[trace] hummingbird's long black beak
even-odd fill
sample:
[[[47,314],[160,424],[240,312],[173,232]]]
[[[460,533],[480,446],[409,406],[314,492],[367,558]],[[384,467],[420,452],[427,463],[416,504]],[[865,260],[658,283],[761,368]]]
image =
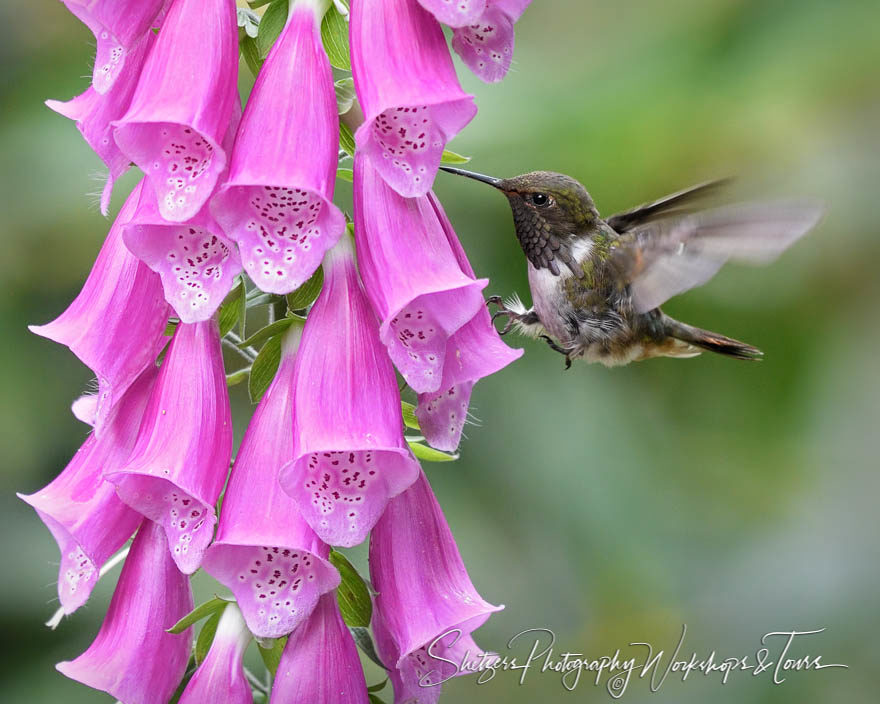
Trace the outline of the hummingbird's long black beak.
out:
[[[499,189],[502,182],[502,179],[492,177],[458,168],[441,165],[440,169],[450,173],[470,178],[490,185]]]

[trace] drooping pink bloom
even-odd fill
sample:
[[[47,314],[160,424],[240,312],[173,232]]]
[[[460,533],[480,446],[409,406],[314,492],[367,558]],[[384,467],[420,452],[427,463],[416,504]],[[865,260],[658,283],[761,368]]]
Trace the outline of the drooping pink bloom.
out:
[[[481,16],[473,22],[454,28],[452,46],[469,68],[482,80],[489,83],[498,82],[504,78],[510,67],[514,50],[515,38],[514,25],[532,0],[488,0],[488,4]]]
[[[473,23],[479,19],[486,9],[488,0],[418,0],[421,5],[435,16],[438,21],[452,27],[462,27]]]
[[[233,0],[174,0],[144,67],[128,113],[114,123],[116,144],[147,176],[156,195],[160,212],[165,219],[181,223],[194,217],[207,201],[228,161],[223,142],[238,100],[237,88],[238,50],[235,4]]]
[[[116,469],[106,474],[106,478],[116,484],[119,498],[164,528],[171,553],[180,570],[189,575],[199,567],[205,550],[211,540],[216,520],[214,506],[227,476],[232,450],[232,430],[229,403],[216,319],[200,323],[178,325],[147,406],[136,444],[129,458]]]
[[[100,439],[92,433],[58,477],[40,491],[27,496],[19,494],[20,498],[33,507],[49,529],[58,544],[61,554],[58,583],[59,600],[64,613],[70,614],[86,602],[97,580],[100,567],[131,537],[143,517],[119,499],[114,486],[103,479],[102,472],[125,460],[134,445],[145,407],[158,370],[152,367],[145,370],[120,400]]]
[[[481,292],[489,281],[485,279],[478,281],[462,272],[429,197],[405,199],[390,188],[367,160],[360,156],[356,159],[354,174],[354,211],[360,270],[366,290],[381,322],[380,337],[397,368],[412,389],[418,392],[435,392],[440,387],[448,338],[471,319],[485,305]]]
[[[125,562],[105,619],[95,640],[85,652],[74,660],[59,663],[56,667],[61,673],[90,687],[107,692],[126,704],[166,704],[178,686],[185,672],[192,642],[192,628],[176,636],[165,631],[193,609],[193,602],[189,581],[177,568],[168,553],[166,540],[161,527],[144,519]]]
[[[452,677],[468,673],[459,669],[458,665],[467,659],[477,660],[483,653],[470,636],[457,628],[440,635],[424,646],[401,658],[399,648],[384,622],[381,612],[377,608],[373,610],[372,625],[377,653],[382,661],[389,667],[388,674],[394,690],[394,704],[436,704],[439,700],[443,683]]]
[[[416,482],[406,491],[393,499],[372,532],[369,555],[371,582],[377,592],[376,603],[385,627],[398,652],[398,661],[384,663],[390,667],[397,666],[408,680],[407,668],[420,669],[424,675],[430,668],[431,662],[419,662],[427,656],[425,649],[437,639],[453,631],[460,631],[460,636],[468,636],[488,619],[490,614],[503,608],[489,604],[476,591],[468,575],[448,525],[423,471]]]
[[[92,86],[97,93],[102,94],[108,92],[122,72],[129,68],[132,51],[149,32],[151,28],[157,26],[163,14],[167,0],[61,0],[69,10],[91,29],[96,38],[97,50],[93,73]]]
[[[422,432],[429,444],[441,450],[452,451],[458,447],[467,414],[471,394],[474,384],[482,378],[498,371],[523,355],[523,349],[513,349],[504,344],[492,324],[490,315],[485,307],[481,306],[476,315],[465,325],[449,338],[444,358],[445,362],[440,387],[436,392],[419,394],[416,412]],[[475,275],[472,268],[450,222],[436,196],[432,193],[429,198],[432,205],[462,272],[472,279]]]
[[[331,70],[320,36],[321,2],[291,2],[288,22],[263,65],[249,99],[235,141],[228,180],[212,200],[211,210],[230,237],[238,242],[245,270],[262,291],[285,294],[299,287],[318,268],[326,250],[333,246],[345,229],[345,217],[332,202],[338,156],[337,106]]]
[[[114,181],[130,167],[130,161],[114,142],[111,122],[122,117],[129,106],[142,68],[155,36],[149,31],[128,53],[124,68],[120,69],[118,77],[105,93],[99,93],[94,87],[90,87],[82,94],[66,102],[47,100],[46,104],[49,108],[74,121],[85,140],[109,169],[109,175],[102,193],[100,204],[102,214],[107,215]]]
[[[335,592],[323,595],[311,615],[290,637],[283,652],[271,693],[270,704],[368,704],[368,696],[366,683],[355,644],[339,612]]]
[[[207,655],[191,678],[179,700],[179,704],[253,704],[253,694],[243,669],[243,655],[252,637],[237,606],[231,603],[225,606],[219,621],[215,635]]]
[[[425,195],[431,187],[445,146],[476,114],[476,106],[471,95],[464,93],[459,84],[440,25],[416,0],[372,0],[353,3],[350,26],[352,66],[356,91],[366,119],[355,135],[357,150],[372,163],[382,176],[397,192],[406,197]]]
[[[165,298],[172,306],[182,322],[193,323],[208,320],[216,311],[232,287],[234,279],[242,271],[241,262],[235,244],[227,238],[220,227],[211,216],[206,206],[186,223],[171,222],[163,218],[153,195],[148,189],[144,189],[137,210],[124,228],[124,241],[130,251],[161,277]]]
[[[336,588],[341,580],[338,572],[328,561],[329,547],[321,541],[302,517],[293,499],[282,490],[278,480],[278,469],[294,457],[293,436],[293,382],[296,353],[302,329],[294,324],[284,336],[279,370],[255,411],[239,450],[224,497],[217,537],[205,555],[203,568],[233,592],[251,631],[259,638],[276,638],[290,633],[309,615],[322,594]]]
[[[96,394],[87,393],[75,399],[71,405],[71,411],[76,418],[82,422],[94,428],[96,423],[98,403],[99,396]]]
[[[143,180],[130,194],[112,227],[80,294],[56,320],[41,326],[30,326],[31,331],[68,347],[98,378],[98,396],[95,428],[98,435],[102,433],[102,426],[112,407],[141,372],[155,361],[157,355],[167,341],[164,332],[170,310],[164,299],[159,277],[130,253],[123,243],[122,226],[133,214],[144,185]]]
[[[308,316],[296,365],[294,389],[296,459],[283,467],[280,477],[283,488],[294,498],[303,516],[322,540],[332,545],[352,546],[361,542],[382,513],[389,499],[404,490],[417,478],[419,468],[403,438],[402,417],[394,370],[378,335],[378,324],[360,284],[355,267],[352,243],[346,235],[324,258],[324,288]]]

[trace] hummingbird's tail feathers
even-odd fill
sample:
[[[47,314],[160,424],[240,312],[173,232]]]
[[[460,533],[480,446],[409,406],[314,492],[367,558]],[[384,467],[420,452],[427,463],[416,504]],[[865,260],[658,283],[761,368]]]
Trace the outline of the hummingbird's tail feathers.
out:
[[[758,361],[763,357],[763,352],[755,347],[720,334],[691,326],[664,315],[665,328],[668,336],[706,350],[741,360]]]

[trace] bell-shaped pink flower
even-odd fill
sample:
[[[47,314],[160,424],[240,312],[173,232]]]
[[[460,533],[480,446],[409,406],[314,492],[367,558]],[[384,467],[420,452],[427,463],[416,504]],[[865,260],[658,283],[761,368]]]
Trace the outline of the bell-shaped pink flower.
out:
[[[491,318],[485,306],[481,306],[473,318],[449,338],[445,354],[442,381],[437,392],[419,394],[416,412],[422,432],[429,444],[444,451],[454,451],[458,446],[466,418],[473,386],[477,381],[498,371],[523,355],[523,349],[513,349],[504,344],[491,322]],[[449,220],[436,196],[432,192],[429,199],[463,274],[474,279],[474,272]]]
[[[489,280],[477,281],[463,273],[449,244],[444,230],[428,197],[405,199],[387,185],[368,161],[360,156],[356,160],[354,174],[354,211],[360,270],[367,293],[381,322],[380,337],[397,368],[412,389],[418,392],[434,392],[440,387],[448,338],[471,319],[485,305],[481,292]]]
[[[189,581],[177,568],[168,553],[166,540],[161,528],[148,520],[144,520],[126,559],[106,616],[97,637],[88,650],[74,660],[59,663],[56,667],[64,675],[95,689],[102,690],[126,704],[166,704],[178,686],[186,670],[192,641],[192,628],[176,636],[165,631],[193,609],[193,601]]]
[[[225,606],[210,648],[205,658],[191,678],[179,700],[179,704],[253,704],[253,694],[243,669],[243,655],[252,637],[237,606],[230,603]]]
[[[47,100],[46,104],[50,109],[75,121],[78,128],[85,140],[109,169],[109,175],[102,193],[100,204],[102,214],[107,215],[114,181],[130,167],[130,161],[114,142],[111,122],[122,117],[128,109],[142,68],[155,36],[149,31],[128,54],[124,68],[120,70],[118,78],[105,93],[99,93],[94,87],[90,87],[82,94],[66,102]]]
[[[331,70],[320,36],[322,3],[291,0],[288,22],[272,49],[256,80],[237,134],[228,179],[211,201],[212,211],[229,236],[238,242],[245,271],[262,291],[286,294],[303,284],[319,266],[325,252],[334,245],[345,229],[345,218],[332,201],[338,157],[337,105]]]
[[[217,322],[213,320],[194,324],[178,324],[148,404],[136,444],[129,458],[116,469],[104,475],[115,485],[122,500],[164,528],[171,553],[180,570],[189,575],[199,567],[205,550],[211,540],[216,519],[214,507],[227,476],[232,450],[232,425]]]
[[[339,612],[335,592],[323,595],[311,615],[289,638],[282,655],[271,693],[270,704],[368,704],[367,687],[356,646]]]
[[[157,197],[159,210],[165,219],[181,223],[194,217],[207,201],[228,161],[223,141],[238,102],[237,77],[239,59],[235,0],[174,0],[143,70],[128,113],[114,123],[116,144],[147,176]]]
[[[431,187],[445,146],[475,115],[477,109],[472,96],[464,93],[459,84],[440,25],[416,0],[371,0],[353,3],[350,26],[352,67],[356,91],[366,119],[355,135],[357,150],[372,163],[382,176],[397,192],[406,197],[425,195]]]
[[[384,622],[381,612],[375,607],[371,623],[375,639],[376,650],[382,662],[389,666],[388,674],[394,690],[394,704],[436,704],[439,700],[443,683],[452,677],[467,673],[456,666],[466,658],[477,658],[482,652],[470,636],[456,628],[438,636],[429,643],[401,658],[399,647]]]
[[[376,603],[388,632],[396,645],[399,653],[397,662],[384,664],[401,668],[406,658],[429,645],[436,639],[456,629],[463,635],[469,635],[489,618],[490,614],[503,608],[489,604],[476,591],[468,575],[450,530],[423,471],[416,482],[406,491],[391,501],[372,532],[369,555],[371,582],[377,592]]]
[[[130,68],[129,63],[132,59],[132,51],[161,19],[167,0],[62,0],[67,8],[85,24],[89,27],[95,36],[97,47],[93,73],[92,86],[97,93],[102,94],[108,92],[118,78]]]
[[[232,287],[234,279],[243,270],[235,243],[229,240],[210,214],[207,206],[186,223],[170,222],[162,217],[153,194],[145,189],[132,219],[124,228],[124,241],[130,251],[161,277],[165,297],[183,323],[193,323],[208,320],[217,310]]]
[[[497,82],[503,79],[509,70],[513,55],[515,40],[514,25],[532,0],[488,0],[488,4],[481,16],[466,25],[455,27],[453,34],[452,46],[469,68],[482,80],[489,83]]]
[[[403,439],[403,421],[393,367],[379,338],[377,322],[364,293],[355,268],[352,243],[346,235],[327,255],[324,265],[325,277],[323,289],[307,318],[296,366],[294,389],[296,458],[281,470],[281,486],[294,498],[303,516],[322,540],[332,545],[352,546],[361,542],[378,519],[390,498],[400,493],[417,478],[419,467]]]
[[[70,614],[86,602],[98,578],[100,567],[133,535],[143,517],[118,498],[114,485],[104,480],[102,472],[125,461],[134,445],[147,401],[158,371],[157,367],[150,367],[128,389],[120,401],[100,438],[91,434],[59,476],[40,491],[27,496],[19,494],[20,498],[32,506],[49,529],[58,544],[61,554],[58,583],[59,600],[64,613]]]
[[[329,549],[300,515],[295,503],[281,488],[277,477],[280,467],[294,458],[293,433],[293,384],[295,360],[302,329],[294,323],[283,338],[281,363],[273,381],[256,408],[238,452],[224,497],[217,537],[206,553],[203,568],[233,592],[251,632],[262,638],[276,638],[290,633],[309,615],[322,594],[336,588],[341,580],[338,572],[328,561]]]
[[[164,299],[160,278],[128,251],[123,242],[122,226],[133,214],[144,185],[142,180],[129,196],[112,227],[80,294],[56,320],[41,326],[30,326],[31,331],[68,347],[98,378],[98,397],[96,415],[96,434],[101,435],[103,423],[114,404],[141,372],[154,362],[158,353],[167,342],[164,332],[170,310]]]
[[[418,0],[421,5],[435,16],[438,21],[452,27],[461,27],[474,23],[482,16],[487,6],[487,0]]]

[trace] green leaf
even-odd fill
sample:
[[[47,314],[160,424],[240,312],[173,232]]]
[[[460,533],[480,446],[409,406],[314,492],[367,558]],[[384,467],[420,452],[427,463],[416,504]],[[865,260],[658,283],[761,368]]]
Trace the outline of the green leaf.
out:
[[[251,346],[255,346],[264,342],[277,335],[281,335],[292,325],[298,321],[301,325],[304,320],[293,317],[285,317],[274,322],[266,326],[250,337],[237,345],[241,349]]]
[[[355,147],[355,143],[353,134],[348,126],[340,122],[340,147],[350,156],[354,157]]]
[[[255,8],[263,6],[275,1],[276,0],[248,0],[248,4],[251,8]]]
[[[440,451],[413,440],[406,439],[414,455],[419,459],[432,462],[449,462],[457,460],[460,456],[457,454],[451,454]]]
[[[239,279],[238,283],[234,286],[223,302],[220,308],[219,321],[220,336],[223,337],[234,328],[239,319],[241,312],[240,300],[245,294],[245,289],[243,280]]]
[[[369,704],[385,704],[384,700],[383,700],[377,695],[368,692],[368,698]]]
[[[402,409],[403,421],[406,427],[415,430],[420,430],[419,422],[415,414],[416,407],[412,404],[404,401],[401,402]]]
[[[255,39],[247,35],[240,38],[239,44],[241,53],[249,69],[254,77],[258,75],[263,63],[260,57],[259,50]]]
[[[332,66],[344,70],[352,70],[349,55],[348,22],[332,4],[324,16],[321,27],[322,40],[329,60]]]
[[[233,387],[243,382],[248,376],[251,370],[250,366],[235,371],[226,375],[226,381],[227,387]]]
[[[195,664],[200,665],[204,660],[207,655],[214,638],[223,611],[221,610],[214,613],[203,625],[196,642],[194,652]]]
[[[253,404],[258,403],[271,383],[280,365],[281,353],[281,336],[275,336],[266,341],[253,364],[251,370],[248,388],[250,397]]]
[[[260,16],[246,8],[237,7],[237,24],[239,28],[243,29],[246,35],[251,38],[257,37],[260,20]]]
[[[363,627],[349,627],[350,633],[358,646],[370,660],[383,669],[388,670],[382,662],[377,653],[368,629]]]
[[[367,690],[370,693],[374,693],[380,691],[385,688],[385,687],[389,681],[387,677],[386,679],[379,683],[368,687]]]
[[[348,112],[352,106],[356,96],[352,77],[348,77],[336,81],[335,88],[338,110],[338,114],[343,114]]]
[[[471,157],[461,155],[449,150],[443,150],[441,158],[441,164],[452,165],[463,164],[468,163],[471,159]]]
[[[287,0],[277,0],[268,6],[262,17],[259,26],[259,31],[256,39],[256,43],[259,55],[261,59],[265,59],[274,43],[280,34],[286,23],[288,12],[288,4]]]
[[[266,648],[261,645],[258,645],[259,652],[266,667],[273,678],[275,677],[280,661],[283,650],[288,639],[288,635],[274,640],[271,648]]]
[[[351,183],[353,182],[353,170],[348,168],[337,168],[337,179]]]
[[[337,590],[337,598],[342,616],[347,625],[351,627],[368,627],[370,622],[372,611],[372,604],[367,586],[357,571],[345,557],[337,551],[331,549],[329,559],[339,572],[341,577],[341,582]]]
[[[298,288],[287,295],[287,300],[288,308],[293,311],[305,309],[315,301],[319,294],[323,285],[324,276],[322,267],[319,266],[312,276]]]
[[[228,601],[216,595],[214,598],[200,605],[167,630],[168,633],[175,634],[179,634],[200,620],[225,608]]]

